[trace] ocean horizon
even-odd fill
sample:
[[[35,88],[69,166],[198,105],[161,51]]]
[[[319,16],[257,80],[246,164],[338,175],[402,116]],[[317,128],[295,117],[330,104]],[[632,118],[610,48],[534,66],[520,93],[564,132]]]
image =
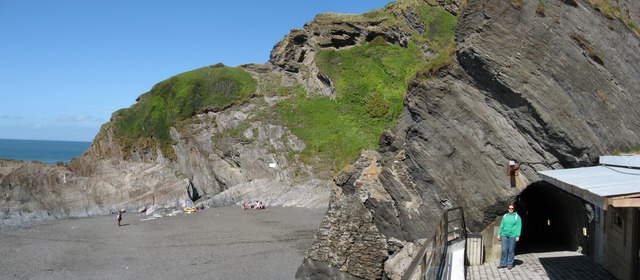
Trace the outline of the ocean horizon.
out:
[[[64,162],[68,163],[73,158],[79,156],[90,147],[91,142],[75,141],[41,140],[7,139],[0,139],[0,159],[10,159],[26,161],[32,161],[36,160],[48,164],[53,165],[57,162]]]

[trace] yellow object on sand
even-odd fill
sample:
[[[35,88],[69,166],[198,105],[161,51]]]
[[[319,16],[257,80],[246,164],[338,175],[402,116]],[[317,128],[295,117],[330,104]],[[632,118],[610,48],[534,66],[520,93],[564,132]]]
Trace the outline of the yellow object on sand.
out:
[[[183,209],[187,212],[194,212],[197,210],[191,207],[186,207]]]

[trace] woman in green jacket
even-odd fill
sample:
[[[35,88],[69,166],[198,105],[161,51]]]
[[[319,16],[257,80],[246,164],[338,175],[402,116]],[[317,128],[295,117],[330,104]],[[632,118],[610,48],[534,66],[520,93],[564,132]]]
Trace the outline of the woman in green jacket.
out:
[[[508,213],[503,216],[497,238],[501,243],[502,247],[502,251],[499,268],[503,268],[506,267],[510,269],[513,268],[516,243],[519,241],[522,227],[522,221],[519,215],[515,212],[515,208],[514,204],[510,204],[508,208]]]

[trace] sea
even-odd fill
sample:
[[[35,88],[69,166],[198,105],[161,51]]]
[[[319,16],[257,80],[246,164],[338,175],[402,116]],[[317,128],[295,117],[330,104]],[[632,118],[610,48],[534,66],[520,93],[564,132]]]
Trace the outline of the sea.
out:
[[[35,140],[0,139],[0,159],[11,159],[27,161],[32,161],[36,160],[48,164],[53,165],[57,162],[70,162],[71,159],[79,156],[90,147],[91,142],[69,141]]]

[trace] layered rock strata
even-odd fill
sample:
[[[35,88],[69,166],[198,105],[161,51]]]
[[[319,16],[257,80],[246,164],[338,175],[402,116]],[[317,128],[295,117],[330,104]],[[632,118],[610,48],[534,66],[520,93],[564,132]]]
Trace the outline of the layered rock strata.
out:
[[[161,207],[178,207],[188,201],[214,206],[238,205],[245,201],[261,201],[269,206],[284,206],[318,208],[326,208],[329,194],[329,179],[314,179],[312,166],[287,157],[287,153],[303,150],[306,145],[291,133],[288,128],[253,118],[255,114],[267,110],[273,110],[274,102],[266,97],[245,105],[216,112],[209,112],[194,116],[195,121],[178,130],[172,127],[171,132],[176,159],[172,161],[165,158],[159,150],[140,147],[134,148],[126,161],[111,128],[105,126],[87,151],[81,157],[75,158],[66,166],[52,166],[35,162],[3,161],[3,165],[10,167],[0,169],[0,195],[4,198],[0,203],[1,210],[0,224],[18,224],[22,222],[73,216],[82,216],[111,213],[116,209],[134,210],[145,205],[155,204]],[[239,131],[240,136],[228,138],[229,131]]]
[[[396,258],[399,253],[411,257],[407,250],[415,246],[414,242],[430,236],[443,210],[457,206],[464,206],[469,230],[477,232],[488,226],[510,201],[538,179],[536,170],[594,165],[599,155],[640,147],[640,72],[640,40],[620,19],[607,17],[582,0],[571,6],[565,1],[426,1],[439,4],[457,17],[455,62],[429,77],[411,80],[404,103],[404,110],[394,127],[380,137],[380,150],[365,152],[331,181],[326,174],[315,174],[313,166],[286,155],[306,147],[288,128],[259,115],[273,110],[278,97],[259,96],[243,104],[193,116],[192,121],[171,130],[175,159],[168,159],[152,145],[138,145],[125,155],[109,125],[104,126],[89,150],[66,166],[50,166],[35,162],[0,161],[0,206],[3,224],[28,220],[106,213],[110,210],[153,203],[173,206],[186,199],[201,199],[211,205],[236,205],[244,201],[262,200],[271,205],[326,207],[328,198],[328,211],[304,262],[298,271],[297,278],[379,278],[400,276],[402,271],[390,270],[391,263],[406,263]],[[320,72],[315,63],[315,54],[321,49],[346,49],[379,36],[391,44],[406,46],[414,33],[428,32],[415,10],[391,7],[390,11],[401,25],[389,25],[366,15],[357,21],[326,14],[320,15],[300,29],[293,30],[272,49],[270,62],[263,65],[246,65],[242,68],[259,80],[275,79],[280,86],[302,84],[308,92],[335,97],[336,91],[330,78]],[[638,7],[629,1],[617,1],[629,18],[634,18]],[[519,176],[507,176],[506,166],[511,159],[520,163]],[[427,43],[420,46],[426,60],[434,56]],[[267,84],[260,82],[257,91],[266,90]],[[544,13],[539,12],[539,3],[544,3]]]
[[[361,183],[368,175],[349,169],[335,177],[336,193],[353,193],[355,189],[385,194],[383,198],[370,196],[357,200],[345,195],[336,197],[330,201],[331,214],[324,219],[327,224],[334,216],[349,215],[356,210],[374,223],[380,241],[397,238],[406,242],[430,236],[443,210],[458,206],[464,207],[468,229],[473,232],[480,232],[494,220],[526,187],[539,180],[536,170],[585,166],[597,163],[598,156],[618,150],[627,150],[640,146],[640,83],[638,79],[640,67],[639,38],[618,19],[609,19],[585,3],[574,6],[558,1],[545,1],[545,16],[536,13],[537,2],[520,2],[520,7],[508,1],[471,1],[460,16],[456,34],[456,64],[443,69],[433,79],[412,81],[407,92],[404,111],[396,125],[382,135],[378,152],[379,176],[375,182]],[[335,228],[322,227],[298,272],[301,279],[318,279],[314,273],[334,274],[340,271],[355,277],[369,279],[379,278],[380,263],[352,260],[348,256],[359,256],[360,251],[338,246],[340,238],[328,243],[326,236],[350,236],[358,233],[358,228],[342,227],[342,232],[336,232]],[[519,176],[507,176],[507,166],[510,160],[520,163]],[[343,256],[350,261],[345,265],[322,256]],[[389,254],[386,246],[378,246],[379,255]],[[376,255],[371,248],[370,255]]]

